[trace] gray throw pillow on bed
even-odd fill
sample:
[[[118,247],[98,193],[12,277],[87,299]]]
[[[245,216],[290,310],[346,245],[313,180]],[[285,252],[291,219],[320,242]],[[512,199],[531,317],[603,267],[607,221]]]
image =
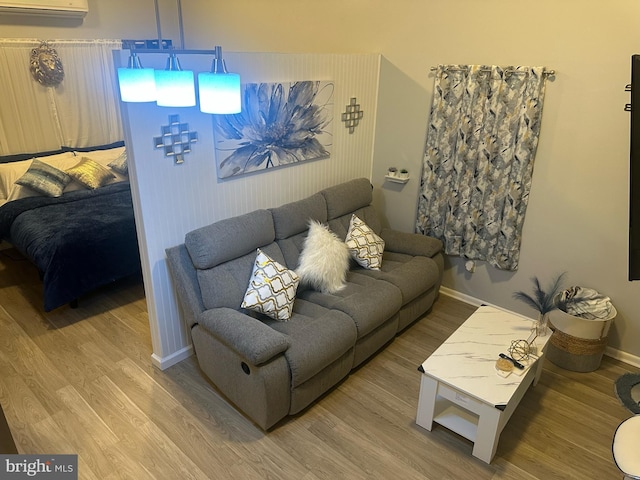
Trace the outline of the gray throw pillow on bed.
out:
[[[57,197],[61,196],[65,187],[71,182],[72,178],[64,172],[37,159],[34,159],[26,173],[14,183],[24,186],[44,195],[51,197]]]
[[[125,150],[115,159],[108,164],[108,166],[117,172],[123,175],[128,175],[127,155]]]

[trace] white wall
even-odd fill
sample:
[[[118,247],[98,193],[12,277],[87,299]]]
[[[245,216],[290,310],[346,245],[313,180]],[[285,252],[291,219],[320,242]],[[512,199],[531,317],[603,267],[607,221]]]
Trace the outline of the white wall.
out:
[[[216,173],[212,116],[203,114],[196,108],[165,108],[150,104],[123,103],[125,119],[125,136],[129,154],[132,187],[153,345],[153,361],[159,368],[165,368],[190,354],[189,337],[180,319],[166,265],[165,249],[183,242],[186,232],[214,221],[260,208],[273,207],[308,196],[323,188],[357,177],[370,178],[373,153],[379,60],[379,55],[234,54],[226,54],[226,61],[229,69],[240,74],[243,83],[286,82],[300,80],[332,80],[335,85],[332,153],[330,159],[323,159],[230,179],[218,180]],[[179,114],[181,122],[187,122],[191,131],[197,131],[198,139],[182,164],[176,164],[152,146],[152,138],[160,135],[161,126],[168,124],[168,115]],[[350,135],[339,117],[354,95],[365,113],[360,125]],[[209,71],[211,56],[179,55],[182,68],[198,71]],[[143,65],[162,69],[167,55],[140,55]],[[126,64],[128,52],[117,52],[121,63]]]

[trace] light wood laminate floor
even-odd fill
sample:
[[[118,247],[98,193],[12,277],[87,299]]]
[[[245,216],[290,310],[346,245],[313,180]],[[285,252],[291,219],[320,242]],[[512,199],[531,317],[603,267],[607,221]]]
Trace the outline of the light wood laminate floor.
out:
[[[439,426],[429,433],[415,424],[420,375],[416,367],[476,309],[441,294],[431,312],[397,337],[390,345],[303,413],[282,422],[266,434],[233,409],[203,377],[193,357],[163,372],[150,365],[151,345],[143,288],[139,280],[125,281],[82,299],[78,309],[61,308],[46,314],[41,309],[41,289],[36,270],[10,250],[0,252],[0,400],[20,453],[78,453],[80,479],[329,479],[502,479],[525,480],[622,478],[611,459],[611,439],[616,426],[630,415],[615,398],[613,382],[620,374],[639,370],[607,357],[595,373],[572,373],[547,362],[540,383],[528,391],[504,431],[494,460],[490,466],[471,456],[472,443]]]

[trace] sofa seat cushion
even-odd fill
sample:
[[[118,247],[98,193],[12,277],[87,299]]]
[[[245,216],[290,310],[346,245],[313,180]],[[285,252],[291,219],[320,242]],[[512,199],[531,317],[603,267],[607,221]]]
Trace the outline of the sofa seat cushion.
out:
[[[385,252],[383,259],[381,270],[368,270],[357,266],[354,270],[363,275],[390,283],[398,288],[402,295],[402,305],[405,305],[433,287],[439,280],[439,270],[436,262],[432,258],[417,256],[413,256],[391,252]]]
[[[305,382],[337,360],[352,349],[356,341],[356,328],[349,316],[337,310],[331,310],[298,298],[294,305],[294,312],[289,322],[280,322],[266,318],[263,322],[287,337],[289,346],[284,353],[291,370],[291,388],[293,389]]]
[[[299,293],[298,297],[324,307],[338,310],[349,315],[356,327],[358,340],[377,328],[398,312],[402,305],[402,295],[398,288],[386,282],[382,282],[362,274],[357,271],[350,271],[347,275],[347,281],[344,289],[334,294],[325,294],[315,290],[305,290]]]

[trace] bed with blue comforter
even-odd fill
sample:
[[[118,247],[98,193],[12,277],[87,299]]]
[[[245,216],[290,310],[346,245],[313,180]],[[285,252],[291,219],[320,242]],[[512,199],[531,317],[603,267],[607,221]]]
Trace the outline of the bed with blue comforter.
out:
[[[69,184],[61,195],[56,197],[38,194],[16,181],[29,168],[32,160],[0,164],[0,198],[5,197],[0,204],[0,239],[8,242],[38,268],[43,284],[43,307],[46,312],[70,303],[75,304],[84,295],[100,287],[120,279],[140,273],[141,269],[131,192],[126,170],[122,174],[114,172],[113,177],[104,185],[97,188],[86,188],[76,183]],[[61,169],[67,168],[87,156],[108,168],[109,162],[125,154],[123,147],[98,151],[82,152],[67,152],[39,158]]]
[[[140,272],[139,254],[129,182],[119,182],[93,190],[77,190],[56,198],[37,196],[19,199],[7,203],[0,207],[0,237],[10,243],[38,268],[43,282],[44,310],[49,311],[76,300],[86,293],[111,282]]]

